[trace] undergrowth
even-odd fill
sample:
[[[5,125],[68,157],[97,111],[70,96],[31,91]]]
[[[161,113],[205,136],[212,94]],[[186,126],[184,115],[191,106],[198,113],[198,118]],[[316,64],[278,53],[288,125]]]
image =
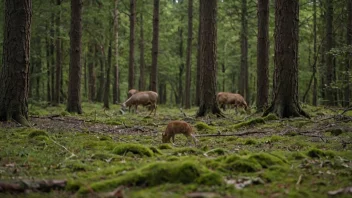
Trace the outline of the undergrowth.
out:
[[[83,115],[76,115],[65,112],[63,105],[57,107],[30,105],[31,122],[37,124],[31,128],[23,128],[10,123],[2,123],[0,130],[0,181],[9,181],[29,179],[67,180],[66,190],[53,190],[47,193],[31,192],[32,197],[67,197],[88,194],[92,196],[104,196],[118,187],[124,186],[124,195],[131,197],[183,197],[192,192],[212,193],[215,197],[233,196],[252,197],[328,197],[328,192],[351,186],[352,176],[352,146],[351,123],[322,118],[321,115],[328,115],[334,113],[323,108],[306,106],[305,110],[312,111],[312,120],[302,118],[281,120],[272,114],[262,118],[258,113],[248,118],[248,114],[236,114],[232,111],[225,111],[226,118],[209,117],[205,118],[195,118],[196,108],[185,110],[181,113],[178,109],[159,105],[156,116],[145,117],[148,113],[147,108],[139,107],[140,114],[120,114],[119,106],[113,105],[110,110],[102,111],[101,104],[83,103]],[[185,145],[187,139],[182,135],[175,135],[175,145],[161,143],[161,134],[170,120],[186,120],[192,125],[197,135],[209,135],[198,138],[197,146]],[[10,194],[0,193],[0,197],[12,196]],[[27,197],[28,194],[20,194],[15,197]],[[219,131],[234,135],[224,136]],[[348,197],[348,193],[338,195]]]

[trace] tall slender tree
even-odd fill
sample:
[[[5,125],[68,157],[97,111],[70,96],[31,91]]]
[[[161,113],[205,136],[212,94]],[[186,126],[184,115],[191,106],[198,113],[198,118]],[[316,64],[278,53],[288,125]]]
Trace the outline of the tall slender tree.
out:
[[[28,96],[29,86],[30,46],[31,30],[32,8],[32,0],[5,0],[5,22],[4,31],[3,54],[3,64],[0,68],[0,121],[7,121],[12,119],[25,126],[29,126],[28,119]]]
[[[296,117],[302,115],[308,117],[310,116],[304,112],[299,105],[298,96],[298,41],[299,37],[298,33],[299,13],[299,1],[287,0],[277,0],[275,3],[275,30],[274,34],[275,42],[275,50],[274,60],[275,68],[274,72],[273,95],[273,100],[270,107],[264,112],[264,116],[271,112],[275,113],[280,117]]]
[[[134,57],[135,33],[136,15],[136,0],[130,0],[130,43],[129,60],[129,64],[128,83],[128,88],[131,89],[135,88],[134,85],[134,76],[135,78],[134,69]]]
[[[112,48],[112,43],[110,40],[108,51],[108,59],[106,69],[106,75],[104,89],[104,97],[103,95],[104,108],[109,109],[110,106],[109,105],[110,86],[110,72],[111,68]]]
[[[346,71],[345,77],[345,81],[344,96],[345,106],[349,106],[350,104],[350,69],[352,61],[352,56],[351,52],[347,58],[345,68],[345,73]],[[347,0],[348,2],[348,9],[347,28],[347,32],[346,39],[347,45],[348,45],[352,46],[352,0]]]
[[[151,77],[151,83],[150,81],[151,86],[151,90],[156,92],[157,90],[157,86],[158,66],[157,61],[158,63],[158,55],[159,35],[159,8],[160,0],[154,0],[153,5],[154,5],[153,12],[153,30],[152,49],[152,58]]]
[[[263,111],[267,107],[269,91],[269,0],[258,0],[258,26],[257,49],[257,96],[256,101],[257,111]]]
[[[200,12],[201,14],[201,6],[199,6],[199,21],[198,30],[197,47],[197,56],[196,73],[196,90],[195,99],[195,103],[198,107],[200,104],[200,55],[201,51],[200,44],[201,32],[201,28],[202,22]]]
[[[247,7],[247,0],[242,0],[241,19],[241,65],[240,69],[239,86],[239,93],[242,94],[247,101],[248,102],[250,97],[249,93],[248,78],[248,34]]]
[[[193,27],[193,0],[188,0],[188,28],[187,47],[186,66],[186,73],[185,92],[185,108],[188,109],[191,107],[191,102],[190,97],[191,93],[190,89],[191,85],[191,64],[192,44],[192,39],[193,33],[192,35]]]
[[[334,76],[334,68],[333,55],[329,53],[328,53],[326,55],[326,85],[327,85],[326,89],[327,105],[334,105],[334,92],[332,88]],[[332,0],[326,0],[326,46],[325,48],[326,52],[328,52],[333,48],[333,5]]]
[[[81,53],[82,49],[81,45],[82,29],[81,18],[82,20],[82,0],[71,0],[71,18],[70,41],[70,57],[69,80],[68,92],[67,111],[70,112],[76,112],[80,115],[82,113],[81,100],[81,88],[80,90],[81,82]]]
[[[200,0],[201,12],[201,27],[200,50],[201,48],[200,57],[200,104],[199,109],[197,113],[197,117],[201,117],[211,113],[222,116],[221,112],[218,106],[216,99],[216,73],[217,41],[217,28],[216,24],[217,6],[217,0]]]
[[[114,11],[114,50],[115,50],[114,55],[115,58],[114,59],[115,61],[113,73],[114,78],[113,87],[113,104],[117,104],[119,101],[118,91],[119,89],[119,73],[118,56],[119,56],[118,49],[118,9],[118,0],[115,0]]]
[[[145,64],[144,51],[145,47],[144,34],[144,30],[143,15],[144,1],[140,2],[142,3],[141,8],[142,6],[142,10],[140,13],[140,39],[139,43],[140,51],[140,69],[139,86],[139,90],[145,90]]]
[[[60,30],[61,22],[61,11],[60,9],[62,0],[57,0],[56,3],[59,8],[56,16],[56,39],[55,44],[56,48],[56,57],[55,84],[55,94],[54,99],[53,101],[56,105],[60,103],[60,99],[61,81],[61,77],[62,57],[61,38]]]

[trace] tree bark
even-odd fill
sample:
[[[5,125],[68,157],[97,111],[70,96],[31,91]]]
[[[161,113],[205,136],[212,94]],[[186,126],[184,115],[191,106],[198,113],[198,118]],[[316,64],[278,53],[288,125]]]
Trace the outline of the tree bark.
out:
[[[179,40],[180,38],[179,47],[179,53],[180,61],[178,77],[178,91],[176,99],[176,103],[180,105],[182,108],[183,96],[183,87],[182,78],[184,71],[183,53],[183,28],[181,27],[179,27]],[[183,21],[183,17],[182,16],[181,21]]]
[[[55,94],[53,102],[54,105],[58,105],[60,103],[60,99],[61,79],[61,70],[62,64],[61,66],[62,61],[61,42],[60,34],[61,18],[61,12],[59,7],[59,9],[56,18],[56,45],[56,62],[55,81]],[[57,0],[57,6],[60,7],[61,7],[61,0]]]
[[[134,85],[134,53],[135,37],[135,33],[136,15],[136,0],[130,0],[130,42],[129,61],[129,67],[128,84],[128,88],[129,90],[135,88]]]
[[[350,52],[347,57],[345,68],[345,73],[346,71],[345,77],[345,81],[344,96],[345,106],[349,106],[350,104],[350,68],[352,61],[352,55]],[[347,28],[347,32],[346,39],[347,45],[352,45],[352,0],[348,0],[348,9]]]
[[[81,49],[82,26],[81,22],[82,16],[82,0],[71,0],[71,19],[70,42],[70,57],[69,80],[68,94],[67,111],[70,112],[77,112],[78,114],[82,114],[81,101],[81,92],[80,88],[81,76],[81,53],[82,47]]]
[[[218,106],[216,99],[216,72],[217,40],[217,29],[216,25],[217,5],[217,0],[200,0],[201,12],[200,14],[202,23],[201,27],[200,50],[201,48],[200,57],[200,104],[199,109],[196,116],[201,117],[211,113],[222,116],[221,112]]]
[[[46,52],[47,68],[47,101],[50,102],[51,102],[52,99],[51,98],[50,80],[51,75],[50,71],[51,65],[51,60],[50,62],[51,58],[50,60],[51,53],[49,41],[49,35],[46,39]]]
[[[144,41],[143,16],[143,11],[141,11],[140,14],[140,40],[139,44],[140,50],[140,71],[139,86],[139,90],[145,90],[145,63],[144,52],[145,46]],[[143,7],[144,2],[142,0],[142,9]]]
[[[300,108],[298,100],[298,41],[299,37],[298,33],[299,15],[299,2],[290,0],[282,0],[278,1],[275,1],[275,30],[274,34],[275,42],[275,49],[274,62],[275,66],[274,75],[273,100],[270,107],[264,112],[264,116],[272,112],[279,116],[280,118],[287,117],[297,117],[302,115],[308,117],[310,116],[307,114]]]
[[[192,41],[193,33],[192,35],[193,27],[193,0],[188,0],[188,29],[187,48],[186,67],[186,73],[185,92],[185,108],[188,109],[191,107],[191,102],[190,98],[191,92],[190,90],[191,86],[191,63],[192,45]]]
[[[118,93],[119,85],[119,75],[118,56],[119,56],[118,49],[118,0],[115,0],[114,15],[114,33],[115,39],[114,37],[115,43],[114,47],[115,51],[114,55],[115,57],[115,62],[113,74],[114,74],[113,93],[113,104],[118,104],[119,102],[119,97]]]
[[[31,29],[32,7],[32,0],[5,0],[5,20],[4,31],[3,54],[3,64],[0,71],[0,121],[7,121],[12,119],[25,126],[30,126],[28,122],[28,95],[29,87],[30,45]]]
[[[317,81],[316,74],[317,68],[316,70],[317,56],[318,58],[317,53],[317,18],[316,13],[317,15],[317,9],[316,0],[313,0],[313,36],[314,37],[313,44],[314,57],[315,57],[313,68],[313,74],[314,72],[313,81],[313,97],[312,102],[313,106],[317,106],[317,86]]]
[[[249,99],[248,80],[248,37],[247,12],[247,0],[242,0],[242,4],[241,25],[241,61],[240,74],[239,81],[240,79],[239,86],[239,93],[244,97],[248,104]]]
[[[103,101],[104,87],[104,79],[105,71],[104,73],[105,61],[104,50],[102,45],[96,45],[96,51],[99,52],[98,55],[99,53],[98,57],[100,65],[99,78],[99,84],[97,92],[96,99],[97,102],[101,102]]]
[[[327,86],[325,87],[326,91],[326,95],[327,103],[325,104],[332,106],[334,105],[334,92],[332,88],[332,86],[334,75],[334,70],[333,55],[331,54],[326,54],[326,84]],[[326,10],[327,8],[326,17],[326,49],[325,47],[326,52],[328,52],[332,49],[333,45],[333,5],[332,0],[326,0]]]
[[[157,87],[158,79],[157,81],[158,68],[157,64],[158,56],[159,30],[159,8],[160,0],[154,0],[153,19],[153,30],[152,49],[152,58],[151,77],[151,90],[156,92],[157,91]]]
[[[268,104],[269,86],[269,0],[258,0],[258,27],[257,50],[257,96],[256,100],[257,112],[261,112],[266,108]]]
[[[201,6],[199,6],[199,20],[198,31],[197,48],[197,57],[196,80],[196,89],[195,102],[196,106],[199,106],[200,104],[200,58],[201,48],[200,48],[201,26],[202,22],[200,12],[201,14]]]
[[[106,72],[106,78],[104,92],[104,108],[109,109],[109,103],[110,87],[110,71],[111,65],[112,49],[112,43],[111,40],[109,44],[108,55],[108,60]]]
[[[93,102],[95,100],[96,88],[96,83],[95,64],[95,56],[96,52],[94,43],[90,43],[88,46],[88,100],[89,102]]]

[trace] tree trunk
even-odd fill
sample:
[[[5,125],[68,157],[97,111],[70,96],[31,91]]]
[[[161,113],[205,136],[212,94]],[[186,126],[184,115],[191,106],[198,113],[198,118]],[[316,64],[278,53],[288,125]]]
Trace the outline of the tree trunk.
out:
[[[130,42],[129,61],[129,66],[128,85],[128,90],[136,88],[134,86],[134,53],[135,37],[135,33],[136,15],[136,0],[130,0]]]
[[[347,57],[345,68],[345,72],[346,72],[345,76],[345,80],[344,84],[345,84],[344,92],[344,96],[345,106],[349,106],[350,104],[350,79],[349,81],[350,75],[350,68],[352,61],[352,55],[350,52],[349,55]],[[346,39],[347,45],[352,45],[352,0],[348,0],[348,9],[347,28],[347,32]]]
[[[243,95],[248,104],[249,99],[248,86],[248,42],[247,13],[247,0],[242,0],[242,5],[241,24],[241,59],[240,76],[239,81],[240,79],[239,86],[240,86],[239,93]]]
[[[91,44],[88,47],[88,100],[89,102],[93,102],[95,98],[96,90],[96,82],[95,65],[95,47],[93,43],[89,43]]]
[[[51,75],[50,71],[51,65],[51,58],[50,60],[51,53],[49,41],[49,35],[46,39],[46,52],[47,68],[47,101],[50,102],[51,102],[52,99],[51,98],[50,80]]]
[[[192,43],[193,19],[193,0],[189,0],[188,3],[188,29],[187,48],[186,67],[186,73],[185,92],[185,108],[188,109],[191,107],[191,102],[190,98],[191,92],[190,87],[191,89],[191,61],[192,47]]]
[[[144,49],[145,49],[144,38],[143,20],[143,11],[141,11],[140,14],[140,40],[139,44],[140,50],[140,71],[139,86],[139,90],[145,90],[145,66]],[[142,3],[143,5],[143,2]]]
[[[71,0],[71,19],[70,42],[70,59],[69,78],[68,95],[67,112],[76,112],[80,115],[82,113],[81,102],[80,84],[81,78],[81,53],[82,47],[81,49],[82,26],[81,22],[82,16],[82,0]]]
[[[157,90],[157,81],[158,67],[157,65],[158,53],[159,27],[159,6],[160,0],[154,0],[153,17],[153,30],[152,49],[152,58],[151,77],[151,90],[156,92]]]
[[[200,49],[201,47],[200,58],[200,104],[199,109],[197,113],[197,117],[201,117],[211,113],[222,116],[221,112],[218,106],[216,99],[216,72],[217,40],[216,14],[217,12],[217,0],[200,0],[201,12],[200,14],[202,23],[201,28]]]
[[[0,121],[8,121],[12,119],[25,126],[30,126],[28,122],[28,95],[29,87],[30,45],[31,29],[32,7],[32,0],[5,0],[5,17],[3,51],[3,65],[0,69]]]
[[[38,100],[41,100],[40,91],[41,76],[42,70],[42,55],[41,57],[42,50],[41,39],[39,36],[38,40],[38,44],[37,42],[38,48],[37,48],[39,56],[36,61],[37,68],[36,85],[36,94],[35,98]]]
[[[97,91],[96,100],[98,102],[103,102],[104,86],[104,73],[105,75],[104,69],[105,61],[104,50],[102,46],[96,45],[96,51],[98,51],[100,52],[98,56],[99,61],[100,65],[99,78],[99,86]]]
[[[106,72],[106,77],[104,93],[104,108],[109,109],[109,103],[110,87],[110,71],[111,65],[112,49],[112,43],[111,40],[109,44],[108,55],[108,60]]]
[[[318,58],[317,51],[317,25],[316,16],[317,12],[316,8],[316,0],[313,0],[313,38],[314,36],[313,44],[313,48],[315,60],[314,59],[313,70],[313,100],[312,102],[313,106],[317,106],[317,81],[316,74],[317,68],[316,70],[317,62],[317,56]]]
[[[197,57],[196,80],[196,89],[195,102],[196,106],[199,106],[200,104],[200,55],[201,51],[200,48],[201,26],[202,22],[200,12],[201,14],[201,7],[199,4],[199,20],[198,31],[197,48]]]
[[[268,103],[269,87],[269,0],[258,0],[258,27],[257,50],[257,96],[256,100],[257,112],[261,112],[266,108]]]
[[[183,28],[181,27],[179,27],[179,37],[180,41],[179,46],[179,53],[180,61],[178,77],[178,91],[176,99],[176,103],[180,105],[182,108],[183,98],[183,87],[182,78],[184,71],[183,53]],[[182,18],[183,18],[182,16],[181,21],[183,21]]]
[[[61,5],[61,0],[57,0],[57,5],[59,8],[56,18],[56,59],[56,63],[55,82],[55,94],[53,102],[54,105],[58,105],[60,102],[60,98],[61,72],[61,64],[62,60],[61,45],[60,31],[61,19],[61,13],[60,9]]]
[[[327,87],[325,87],[326,89],[327,105],[334,105],[334,92],[332,88],[332,86],[334,75],[334,70],[333,55],[331,54],[326,54],[326,83]],[[325,47],[326,52],[328,52],[332,49],[333,45],[333,5],[332,0],[326,0],[326,10],[327,8],[326,17],[326,49]]]
[[[276,114],[281,118],[286,117],[295,117],[303,115],[303,116],[310,117],[299,107],[298,96],[298,41],[299,37],[298,33],[299,13],[299,2],[290,0],[282,0],[278,1],[275,1],[275,30],[274,34],[275,42],[275,49],[274,62],[275,66],[274,75],[273,100],[270,107],[264,112],[264,116],[272,112]]]
[[[114,15],[114,33],[115,39],[114,37],[115,43],[114,47],[115,51],[115,55],[114,53],[115,58],[115,62],[113,74],[114,74],[113,93],[113,104],[118,104],[119,102],[118,88],[119,86],[119,73],[118,58],[119,54],[118,53],[118,0],[115,0]]]

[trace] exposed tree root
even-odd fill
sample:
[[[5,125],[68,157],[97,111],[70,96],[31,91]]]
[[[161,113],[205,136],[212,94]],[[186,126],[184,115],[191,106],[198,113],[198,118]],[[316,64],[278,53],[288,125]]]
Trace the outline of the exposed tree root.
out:
[[[6,182],[0,181],[0,192],[5,192],[18,193],[25,192],[29,190],[32,191],[49,192],[54,189],[64,189],[68,181],[64,180],[42,180],[38,181],[26,180],[19,180],[21,181]]]
[[[17,114],[12,117],[14,121],[22,125],[27,127],[31,127],[31,126],[27,119],[22,115]]]

